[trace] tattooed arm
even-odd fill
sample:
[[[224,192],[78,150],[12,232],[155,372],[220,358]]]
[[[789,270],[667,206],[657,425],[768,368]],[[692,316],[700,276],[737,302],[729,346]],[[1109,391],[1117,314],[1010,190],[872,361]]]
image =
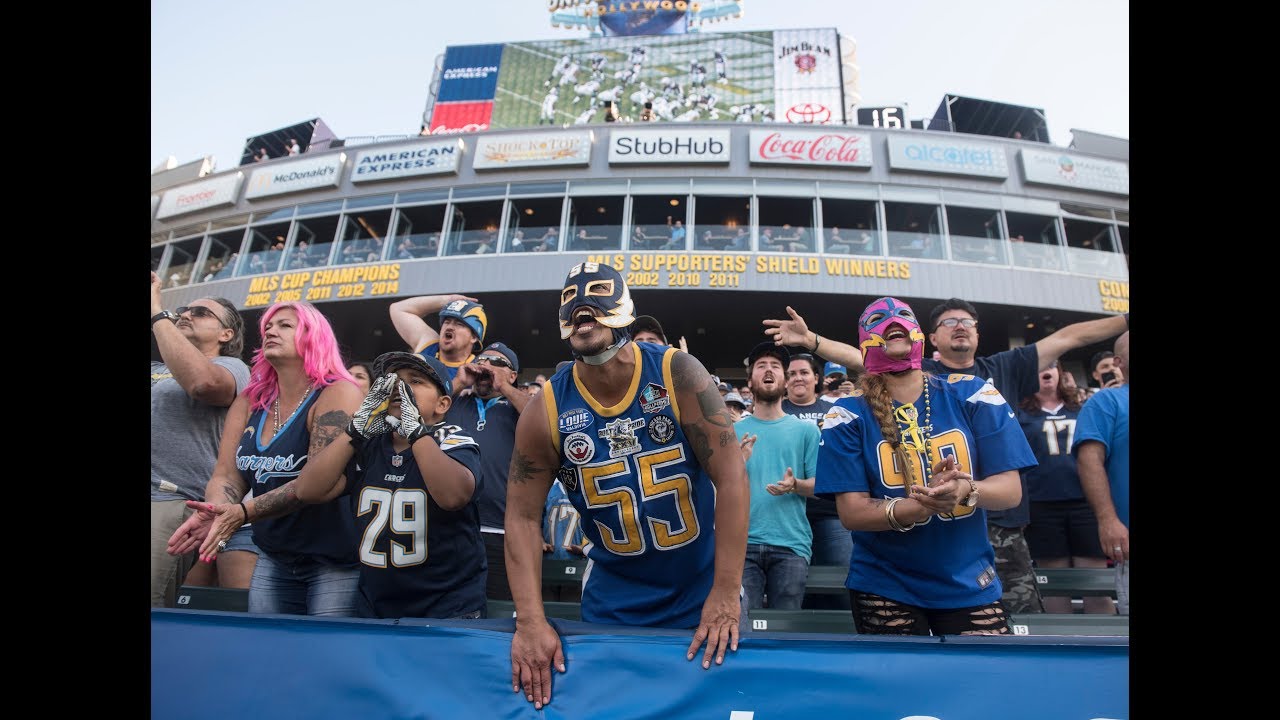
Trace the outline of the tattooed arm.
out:
[[[551,665],[561,672],[565,671],[563,653],[558,636],[546,620],[541,593],[542,551],[542,517],[548,493],[560,465],[560,453],[552,441],[546,407],[542,396],[526,404],[518,420],[507,486],[507,502],[505,518],[505,556],[508,581],[517,611],[516,627],[511,646],[511,680],[513,691],[522,691],[538,710],[551,699]]]
[[[277,517],[294,512],[305,504],[324,502],[340,494],[345,487],[346,479],[342,474],[352,451],[345,429],[363,400],[363,395],[354,383],[340,380],[323,389],[308,415],[309,444],[307,461],[304,472],[317,462],[321,466],[304,492],[305,500],[299,497],[297,478],[278,488],[245,503],[251,521]],[[343,439],[329,452],[325,450],[339,438]],[[323,493],[325,484],[330,487]],[[336,465],[336,470],[329,472]]]
[[[684,352],[672,356],[671,371],[680,413],[680,423],[690,449],[715,484],[715,576],[712,588],[704,604],[701,621],[686,655],[689,660],[705,639],[707,647],[703,657],[703,668],[709,667],[713,653],[717,664],[722,663],[726,647],[736,651],[740,616],[739,593],[744,563],[749,520],[749,491],[745,466],[732,420],[711,377],[699,361]]]

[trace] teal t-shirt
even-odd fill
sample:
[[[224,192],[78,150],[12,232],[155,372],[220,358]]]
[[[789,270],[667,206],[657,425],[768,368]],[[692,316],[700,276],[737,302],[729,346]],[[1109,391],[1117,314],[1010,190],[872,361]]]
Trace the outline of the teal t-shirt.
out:
[[[750,521],[748,543],[787,547],[806,559],[811,560],[812,532],[805,514],[806,498],[798,493],[776,496],[768,493],[766,485],[783,481],[786,469],[790,466],[796,479],[815,478],[820,432],[815,424],[789,415],[775,420],[761,420],[748,415],[734,425],[739,439],[749,434],[757,436],[752,455],[746,464],[751,494]]]

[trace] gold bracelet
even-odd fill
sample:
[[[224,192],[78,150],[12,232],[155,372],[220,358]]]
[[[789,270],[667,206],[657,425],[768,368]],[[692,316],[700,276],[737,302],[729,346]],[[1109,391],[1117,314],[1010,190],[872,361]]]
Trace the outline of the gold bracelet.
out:
[[[915,527],[918,523],[913,522],[909,525],[904,525],[896,519],[893,513],[894,506],[904,498],[895,497],[891,499],[886,507],[886,515],[890,528],[898,532],[906,532]]]

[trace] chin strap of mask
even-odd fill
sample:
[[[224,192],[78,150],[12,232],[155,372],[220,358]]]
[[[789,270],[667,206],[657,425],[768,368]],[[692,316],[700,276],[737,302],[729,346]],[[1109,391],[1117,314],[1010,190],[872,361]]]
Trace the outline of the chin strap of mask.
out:
[[[602,365],[613,359],[618,352],[630,339],[629,334],[613,330],[614,335],[616,339],[614,343],[606,349],[595,355],[588,356],[575,354],[589,365],[597,366]]]

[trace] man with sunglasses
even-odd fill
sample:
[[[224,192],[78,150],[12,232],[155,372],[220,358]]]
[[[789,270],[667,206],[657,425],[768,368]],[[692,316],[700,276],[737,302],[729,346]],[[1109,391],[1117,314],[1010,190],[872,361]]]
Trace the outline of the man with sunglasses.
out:
[[[505,535],[506,485],[515,436],[516,421],[531,396],[516,385],[520,363],[515,352],[502,342],[492,342],[471,362],[458,366],[454,392],[462,388],[470,388],[472,392],[457,394],[445,418],[446,422],[460,427],[476,441],[481,451],[480,465],[483,481],[478,501],[480,528],[488,562],[486,597],[493,599],[512,600],[506,573],[504,543]]]
[[[231,301],[221,298],[200,298],[174,312],[162,309],[161,282],[154,270],[151,274],[151,328],[161,360],[151,362],[151,606],[173,607],[177,587],[190,569],[196,553],[173,557],[166,552],[168,539],[194,510],[186,507],[186,500],[203,501],[205,488],[215,464],[228,408],[250,380],[250,370],[240,357],[244,344],[244,322]]]
[[[1038,392],[1038,374],[1069,351],[1120,335],[1128,329],[1128,314],[1070,324],[1035,343],[976,358],[979,339],[978,311],[972,304],[959,298],[951,298],[933,307],[929,319],[929,340],[940,354],[941,360],[926,358],[922,363],[923,370],[936,375],[963,374],[989,380],[1005,399],[1018,399]],[[1029,521],[1029,496],[1024,479],[1021,505],[1005,510],[988,512],[988,533],[995,551],[996,567],[1004,592],[1001,598],[1008,612],[1014,615],[1045,612],[1034,578],[1029,552],[1022,529]],[[788,306],[789,320],[765,320],[766,332],[779,344],[797,344],[851,368],[862,368],[861,351],[851,346],[810,332],[800,315]]]

